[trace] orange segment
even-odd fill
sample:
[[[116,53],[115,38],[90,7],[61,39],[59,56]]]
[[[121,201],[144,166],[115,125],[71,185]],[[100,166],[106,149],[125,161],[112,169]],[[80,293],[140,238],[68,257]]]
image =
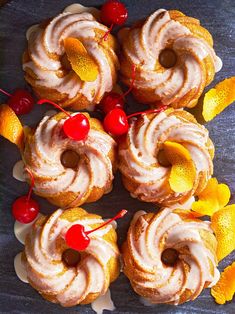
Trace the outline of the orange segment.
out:
[[[94,60],[88,53],[81,41],[75,38],[66,38],[64,41],[65,52],[66,52],[68,59],[71,64],[72,68],[80,78],[83,81],[89,82],[91,81],[95,81],[98,75],[98,67]]]
[[[235,101],[235,77],[231,77],[231,78],[226,79],[221,82],[215,86],[215,88],[210,89],[205,95],[203,103],[203,110],[202,114],[205,121],[209,121],[213,119],[213,118],[224,110],[224,109]]]
[[[215,301],[219,304],[223,304],[227,301],[231,301],[235,293],[235,262],[232,263],[232,264],[225,268],[225,269],[216,285],[212,287],[211,291],[211,295],[215,298]]]
[[[8,105],[4,104],[0,106],[0,135],[1,135],[10,141],[15,144],[20,148],[22,144],[23,136],[23,128],[21,123],[14,111],[8,106]]]
[[[211,226],[215,233],[218,242],[217,251],[217,257],[219,261],[226,257],[229,254],[235,249],[235,205],[230,205],[228,206],[223,208],[218,211],[212,216],[211,221]]]
[[[164,150],[166,157],[172,165],[171,170],[169,181],[170,186],[173,191],[181,193],[186,192],[192,189],[195,179],[196,175],[196,171],[195,166],[188,150],[182,145],[174,142],[166,141],[163,145]]]
[[[192,210],[202,215],[202,216],[206,215],[211,216],[217,211],[227,205],[229,201],[231,194],[229,188],[226,184],[219,184],[216,178],[211,178],[208,182],[206,187],[198,196],[199,200],[193,203],[192,206]]]

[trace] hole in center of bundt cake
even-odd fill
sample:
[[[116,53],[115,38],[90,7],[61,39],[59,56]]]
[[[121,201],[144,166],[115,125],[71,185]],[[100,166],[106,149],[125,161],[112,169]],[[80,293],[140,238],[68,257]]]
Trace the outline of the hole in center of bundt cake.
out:
[[[61,161],[62,165],[66,168],[73,168],[71,169],[77,168],[80,158],[78,154],[75,151],[71,150],[65,150],[61,155]]]
[[[65,266],[73,267],[77,266],[81,259],[81,255],[78,251],[71,249],[67,249],[63,252],[62,257],[62,261],[67,265]]]
[[[63,69],[67,70],[68,71],[72,70],[71,64],[70,63],[66,54],[63,54],[60,59],[61,64]]]
[[[157,159],[159,164],[164,167],[169,167],[171,165],[168,159],[167,158],[165,153],[163,149],[160,149],[157,155]]]
[[[165,68],[169,68],[174,67],[177,61],[177,56],[173,49],[166,48],[161,51],[159,55],[159,63]]]
[[[165,249],[162,253],[161,257],[161,261],[167,266],[174,266],[178,260],[179,253],[178,252],[178,251],[172,248],[169,248]]]

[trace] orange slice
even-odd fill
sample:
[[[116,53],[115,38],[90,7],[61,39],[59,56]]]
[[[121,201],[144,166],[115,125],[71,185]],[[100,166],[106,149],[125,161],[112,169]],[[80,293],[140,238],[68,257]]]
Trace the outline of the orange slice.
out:
[[[199,200],[194,202],[192,205],[192,210],[202,215],[202,216],[206,215],[211,216],[217,211],[227,205],[229,201],[231,195],[229,187],[225,184],[219,184],[216,178],[211,178],[208,182],[206,187],[198,196]]]
[[[211,226],[215,233],[218,242],[217,251],[217,257],[219,261],[226,257],[229,254],[235,249],[235,205],[230,205],[221,209],[214,214],[211,219]]]
[[[0,106],[0,135],[1,135],[10,141],[15,144],[16,144],[20,149],[22,145],[23,135],[24,134],[22,125],[20,121],[15,113],[8,105],[4,104]]]
[[[172,165],[169,179],[169,183],[172,190],[176,192],[182,193],[192,190],[196,175],[196,171],[194,163],[192,159],[188,150],[182,145],[174,142],[166,141],[163,145],[164,150],[166,157],[171,164]]]
[[[215,298],[215,301],[219,304],[223,304],[227,301],[231,301],[235,293],[235,260],[232,264],[225,268],[225,269],[216,285],[212,287],[211,291],[211,295]]]
[[[98,75],[98,67],[94,60],[88,53],[81,41],[75,38],[68,38],[64,39],[64,46],[67,57],[72,67],[72,68],[82,81],[91,82],[91,81],[95,81]]]
[[[215,88],[210,89],[205,95],[203,103],[203,110],[202,114],[205,121],[209,121],[213,119],[214,117],[220,113],[227,107],[235,101],[235,77],[231,77],[231,78],[226,79],[221,82],[215,86]]]

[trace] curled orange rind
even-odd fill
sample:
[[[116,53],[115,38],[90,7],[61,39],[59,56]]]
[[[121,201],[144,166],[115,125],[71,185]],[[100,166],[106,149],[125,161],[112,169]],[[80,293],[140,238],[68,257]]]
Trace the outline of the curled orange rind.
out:
[[[203,102],[203,110],[202,114],[205,121],[209,121],[213,119],[213,118],[224,110],[224,109],[235,101],[235,77],[231,77],[231,78],[226,79],[221,82],[215,86],[215,88],[210,89],[205,95]]]
[[[217,211],[219,210],[228,204],[231,194],[229,188],[226,184],[219,184],[216,178],[211,178],[208,182],[206,187],[198,196],[199,200],[194,202],[192,205],[192,210],[198,213],[202,216],[206,215],[211,216]]]
[[[193,211],[184,209],[183,210],[181,209],[175,209],[174,212],[175,213],[179,214],[183,219],[191,219],[193,220],[201,217],[201,215]]]
[[[196,175],[196,171],[195,166],[188,150],[182,145],[178,143],[174,142],[166,141],[163,145],[164,150],[166,157],[171,164],[172,165],[169,179],[169,183],[172,190],[179,193],[183,193],[192,190]]]
[[[222,260],[224,258],[229,254],[235,249],[235,205],[230,205],[225,207],[214,213],[211,219],[211,227],[215,233],[217,240],[218,243],[217,248],[217,255],[218,261]]]
[[[0,135],[1,135],[5,138],[11,142],[15,144],[20,148],[22,147],[24,133],[23,131],[23,127],[20,121],[15,113],[8,105],[4,104],[0,106]]]
[[[98,67],[94,60],[88,53],[86,49],[80,40],[75,38],[69,38],[71,37],[64,39],[64,46],[67,57],[70,63],[72,68],[82,81],[84,81],[88,82],[95,81],[98,75]]]
[[[216,285],[212,287],[211,291],[211,295],[215,298],[215,301],[219,304],[223,304],[227,301],[231,301],[235,293],[235,262],[232,263],[232,264],[225,268],[225,269]]]

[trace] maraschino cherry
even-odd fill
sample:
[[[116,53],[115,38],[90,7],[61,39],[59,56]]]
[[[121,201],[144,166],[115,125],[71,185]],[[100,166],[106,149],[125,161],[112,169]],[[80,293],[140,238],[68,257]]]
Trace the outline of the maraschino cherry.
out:
[[[68,116],[68,119],[66,119],[63,125],[63,130],[67,137],[77,141],[85,140],[86,139],[90,129],[90,126],[89,121],[85,115],[81,113],[77,113],[76,115],[72,116],[72,115],[57,104],[47,99],[42,99],[37,102],[39,104],[49,103],[59,109],[63,112]]]
[[[100,105],[101,108],[104,113],[107,114],[112,110],[116,108],[123,109],[124,107],[124,98],[119,94],[115,92],[111,92],[109,93],[108,93],[103,97],[101,102]]]
[[[102,23],[110,27],[109,28],[109,29],[102,38],[102,39],[107,40],[109,34],[112,30],[115,24],[116,25],[123,25],[126,21],[128,17],[128,12],[124,4],[121,2],[117,0],[109,0],[102,6],[100,16]]]
[[[20,197],[15,200],[12,206],[12,213],[15,219],[21,223],[26,224],[27,224],[31,222],[37,217],[39,210],[39,205],[35,200],[31,198],[32,191],[34,186],[34,178],[32,172],[27,168],[24,169],[29,173],[31,179],[31,183],[30,188],[28,194]]]
[[[88,246],[90,242],[89,234],[93,233],[94,232],[115,220],[123,217],[127,212],[127,210],[122,209],[116,216],[100,225],[100,226],[92,230],[86,231],[85,230],[84,226],[79,224],[76,224],[69,228],[67,232],[66,231],[65,240],[67,245],[71,248],[75,250],[80,251],[85,250]]]
[[[29,113],[32,109],[34,104],[34,100],[30,93],[26,90],[22,89],[17,89],[11,94],[2,89],[0,89],[0,92],[8,96],[9,98],[7,102],[7,103],[11,108],[17,115],[21,115]]]
[[[139,115],[146,114],[155,113],[159,113],[165,110],[167,107],[166,105],[162,105],[162,106],[156,109],[153,109],[135,113],[127,116],[125,112],[121,109],[114,109],[108,113],[105,117],[103,122],[104,128],[107,132],[114,136],[120,136],[127,133],[129,126],[128,119]]]
[[[114,25],[123,25],[126,21],[128,17],[128,12],[124,4],[121,2],[117,0],[110,0],[105,3],[104,4],[101,9],[101,19],[102,23],[109,26],[113,24]]]

